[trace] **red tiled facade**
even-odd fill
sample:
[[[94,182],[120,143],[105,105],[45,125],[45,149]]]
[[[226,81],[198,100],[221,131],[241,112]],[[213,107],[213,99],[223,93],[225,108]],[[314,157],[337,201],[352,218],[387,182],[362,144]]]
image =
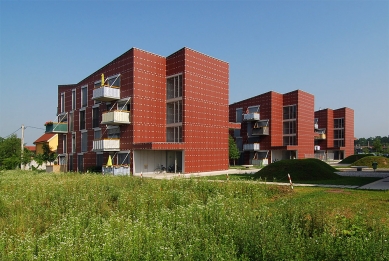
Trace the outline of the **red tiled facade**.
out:
[[[239,149],[242,153],[238,164],[267,164],[275,160],[299,158],[300,159],[313,157],[318,158],[328,157],[330,152],[336,160],[353,154],[354,124],[354,115],[353,110],[346,108],[333,111],[328,109],[328,113],[324,113],[324,110],[314,113],[314,96],[301,90],[297,90],[284,94],[282,94],[272,91],[229,105],[229,121],[234,122],[241,122],[241,130],[229,131],[235,139]],[[340,147],[334,147],[334,118],[344,118],[344,146]],[[327,139],[322,139],[326,137],[317,133],[320,131],[327,133]],[[317,117],[318,126],[315,125],[316,119]],[[343,135],[338,130],[337,135]],[[255,117],[253,113],[259,114]]]
[[[318,121],[318,129],[326,129],[326,139],[322,139],[318,138],[314,141],[316,145],[320,146],[320,150],[325,151],[328,153],[333,153],[335,159],[341,159],[353,154],[354,154],[354,111],[349,108],[341,108],[336,110],[328,109],[323,109],[315,112],[315,117]]]
[[[58,150],[60,164],[66,164],[69,171],[85,171],[91,167],[105,165],[110,154],[114,163],[119,165],[128,164],[132,173],[152,173],[159,165],[174,166],[173,170],[187,173],[222,170],[228,169],[228,130],[231,125],[228,121],[228,97],[229,67],[228,63],[203,54],[188,48],[183,48],[167,57],[161,56],[133,48],[76,84],[58,86],[58,122],[68,123],[68,131],[60,134]],[[112,115],[124,116],[125,120],[114,121]],[[111,97],[109,93],[116,93],[117,97]],[[102,85],[102,73],[105,77]]]

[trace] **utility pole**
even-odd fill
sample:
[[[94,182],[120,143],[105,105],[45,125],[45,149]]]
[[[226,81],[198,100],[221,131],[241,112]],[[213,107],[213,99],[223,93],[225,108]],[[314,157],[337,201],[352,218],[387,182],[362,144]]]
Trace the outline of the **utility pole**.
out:
[[[21,130],[21,166],[20,164],[22,170],[22,166],[23,162],[22,164],[24,149],[24,126],[22,123]]]

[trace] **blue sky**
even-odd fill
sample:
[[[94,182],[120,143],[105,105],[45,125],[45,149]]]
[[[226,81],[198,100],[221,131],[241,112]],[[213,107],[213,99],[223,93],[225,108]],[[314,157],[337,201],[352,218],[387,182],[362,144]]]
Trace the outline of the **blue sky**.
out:
[[[25,131],[25,141],[29,146],[43,133],[44,121],[55,120],[57,103],[57,85],[76,83],[134,46],[165,57],[185,46],[230,63],[230,104],[272,90],[283,94],[298,89],[315,95],[315,109],[349,107],[355,110],[355,134],[357,138],[389,135],[389,1],[186,1],[8,1],[0,0],[0,136],[4,137],[14,132],[20,137],[22,124],[29,126]]]

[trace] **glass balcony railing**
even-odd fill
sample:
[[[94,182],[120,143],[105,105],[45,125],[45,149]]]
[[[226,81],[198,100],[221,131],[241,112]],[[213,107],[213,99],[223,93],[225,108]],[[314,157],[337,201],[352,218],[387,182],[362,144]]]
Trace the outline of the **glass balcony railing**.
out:
[[[251,144],[243,144],[243,151],[259,151],[260,149],[260,144],[258,143],[253,143]]]
[[[54,122],[51,124],[46,124],[46,128],[45,133],[67,133],[68,131],[68,124],[66,123],[62,123]]]
[[[243,120],[246,121],[256,121],[260,120],[260,114],[256,112],[252,113],[244,114],[243,116]]]

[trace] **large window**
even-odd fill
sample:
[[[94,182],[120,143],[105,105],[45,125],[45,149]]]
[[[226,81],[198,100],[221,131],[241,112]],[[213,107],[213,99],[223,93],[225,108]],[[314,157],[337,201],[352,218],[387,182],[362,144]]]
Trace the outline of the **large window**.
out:
[[[292,145],[296,145],[296,136],[284,136],[283,139],[283,145],[285,146]]]
[[[167,142],[182,142],[182,126],[178,126],[174,127],[168,127],[167,130]]]
[[[79,120],[80,130],[84,130],[86,127],[86,123],[85,116],[86,118],[85,114],[85,110],[83,110],[79,112],[80,117]]]
[[[92,110],[92,128],[96,128],[99,127],[99,117],[100,119],[99,111],[99,107],[94,107]]]
[[[335,118],[334,121],[334,129],[344,128],[344,118]]]
[[[283,122],[283,134],[296,134],[296,121],[285,121],[287,122]]]
[[[285,106],[283,109],[283,119],[285,120],[292,119],[296,119],[297,113],[297,107],[296,105],[293,105],[289,106]]]
[[[86,135],[88,135],[87,131],[83,131],[85,132],[81,132],[81,152],[87,152],[88,136]]]
[[[85,86],[81,88],[81,107],[87,107],[88,96],[87,95],[87,86]]]
[[[183,87],[182,78],[182,74],[178,75],[167,78],[167,99],[170,99],[182,97],[182,92],[183,90],[182,85]]]
[[[179,100],[179,101],[167,103],[167,124],[177,123],[181,123],[182,121],[182,100]]]
[[[102,134],[101,133],[101,129],[95,129],[94,132],[94,140],[102,139],[101,138]]]

